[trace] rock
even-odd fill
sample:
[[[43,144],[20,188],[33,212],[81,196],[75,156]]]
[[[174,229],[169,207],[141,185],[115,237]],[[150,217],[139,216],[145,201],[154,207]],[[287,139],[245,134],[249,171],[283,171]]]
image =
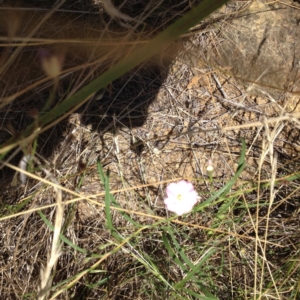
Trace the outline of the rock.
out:
[[[284,92],[300,93],[300,5],[292,1],[290,5],[276,2],[266,3],[271,1],[262,0],[253,2],[246,10],[233,17],[227,26],[221,32],[220,44],[209,50],[209,61],[214,66],[218,66],[225,69],[230,67],[230,72],[247,87],[252,86],[247,90],[255,94],[260,94],[265,91],[276,98]]]

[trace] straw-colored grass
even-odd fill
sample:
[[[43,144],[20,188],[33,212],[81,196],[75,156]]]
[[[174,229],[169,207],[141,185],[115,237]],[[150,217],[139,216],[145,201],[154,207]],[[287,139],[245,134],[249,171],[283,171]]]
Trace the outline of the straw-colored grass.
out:
[[[0,119],[1,162],[0,229],[0,294],[3,299],[254,299],[299,299],[299,235],[299,99],[296,93],[285,93],[281,102],[265,93],[265,97],[255,96],[236,81],[229,70],[210,66],[205,58],[203,45],[220,44],[220,33],[228,24],[231,14],[222,9],[180,38],[174,36],[163,46],[163,37],[169,25],[188,13],[193,4],[184,1],[175,3],[153,1],[153,5],[140,1],[106,2],[106,7],[99,1],[61,1],[52,9],[32,0],[33,8],[0,8],[1,17],[8,25],[15,24],[9,31],[1,27]],[[167,184],[182,179],[192,182],[201,199],[192,212],[179,218],[166,210],[163,201]],[[133,53],[147,54],[147,45],[154,45],[156,40],[163,49],[153,56],[157,49],[149,49],[149,60],[138,56],[135,64]],[[42,69],[41,49],[46,51],[47,62]],[[236,2],[235,8],[247,9]],[[213,172],[206,172],[212,162]]]

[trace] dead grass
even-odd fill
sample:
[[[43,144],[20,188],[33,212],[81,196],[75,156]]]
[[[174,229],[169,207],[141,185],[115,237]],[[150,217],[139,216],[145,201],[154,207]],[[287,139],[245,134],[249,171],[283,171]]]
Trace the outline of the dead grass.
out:
[[[222,10],[215,15],[218,26],[210,26],[172,46],[177,55],[172,61],[173,54],[165,54],[143,65],[101,91],[83,107],[39,137],[37,146],[33,143],[21,150],[35,153],[37,158],[29,173],[17,167],[23,153],[10,152],[2,162],[0,226],[0,283],[1,295],[6,299],[42,299],[48,294],[47,299],[195,299],[213,299],[209,292],[219,299],[299,299],[299,113],[299,96],[287,93],[275,100],[269,95],[262,97],[251,94],[251,87],[245,90],[228,70],[213,68],[208,64],[204,53],[207,46],[220,43],[218,32],[227,25],[230,19],[227,11]],[[141,15],[136,24],[115,20],[110,23],[105,23],[111,17],[103,15],[105,30],[102,36],[123,45],[108,52],[111,46],[99,45],[92,51],[84,44],[96,35],[93,21],[78,21],[76,11],[103,10],[99,3],[89,6],[87,1],[77,1],[76,4],[65,3],[63,7],[70,23],[65,29],[59,27],[60,13],[55,12],[56,21],[41,29],[42,46],[64,36],[70,45],[72,28],[82,28],[78,32],[80,47],[67,47],[62,79],[56,91],[52,89],[52,83],[35,64],[26,65],[27,50],[31,58],[37,56],[39,46],[24,47],[15,62],[8,65],[9,76],[2,75],[1,143],[19,132],[32,121],[32,110],[40,111],[49,94],[54,93],[57,102],[63,94],[71,94],[132,49],[125,41],[133,40],[136,47],[189,8],[183,2],[176,6],[166,6],[150,15],[151,9],[138,1],[131,6],[125,6],[123,12],[131,16],[134,10],[148,12],[149,16]],[[227,184],[236,172],[241,151],[242,137],[246,143],[246,168],[225,197],[221,196],[204,208],[181,218],[172,218],[165,209],[163,202],[166,184],[184,178],[193,182],[203,202]],[[110,190],[115,199],[105,197],[105,188],[100,179],[97,161],[101,162],[103,169],[109,176]],[[145,36],[136,38],[131,29],[141,21],[147,23]],[[199,265],[196,274],[180,289],[173,288],[194,270]],[[209,159],[213,161],[214,171],[211,182],[206,171]],[[26,174],[28,179],[25,186],[20,185],[18,171]],[[111,31],[112,27],[122,33],[119,41]],[[3,45],[2,57],[11,57],[11,53]],[[58,247],[58,232],[65,238]],[[237,2],[233,9],[245,9]],[[164,18],[160,25],[154,22],[160,17]],[[106,205],[108,200],[111,206],[108,214]],[[32,36],[28,42],[38,43]],[[108,223],[111,216],[113,231]]]

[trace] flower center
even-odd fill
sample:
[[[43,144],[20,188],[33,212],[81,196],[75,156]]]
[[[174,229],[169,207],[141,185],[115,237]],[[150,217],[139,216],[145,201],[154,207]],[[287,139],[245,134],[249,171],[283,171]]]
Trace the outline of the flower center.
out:
[[[177,194],[176,198],[177,198],[178,201],[181,201],[183,197],[182,198],[182,194]]]

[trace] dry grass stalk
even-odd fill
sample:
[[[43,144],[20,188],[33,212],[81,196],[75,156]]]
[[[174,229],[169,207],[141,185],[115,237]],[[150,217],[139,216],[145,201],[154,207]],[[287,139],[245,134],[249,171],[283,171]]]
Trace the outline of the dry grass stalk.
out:
[[[38,292],[38,299],[41,300],[46,299],[49,294],[49,289],[51,286],[53,277],[51,277],[51,272],[55,272],[56,265],[59,258],[61,254],[61,244],[59,236],[60,236],[63,223],[64,207],[62,200],[62,192],[59,186],[58,188],[59,184],[53,177],[52,180],[56,185],[54,188],[56,195],[56,209],[54,229],[52,244],[50,255],[45,269],[41,266],[40,274],[41,278],[40,286]],[[50,176],[50,173],[46,170],[44,170],[47,175]]]

